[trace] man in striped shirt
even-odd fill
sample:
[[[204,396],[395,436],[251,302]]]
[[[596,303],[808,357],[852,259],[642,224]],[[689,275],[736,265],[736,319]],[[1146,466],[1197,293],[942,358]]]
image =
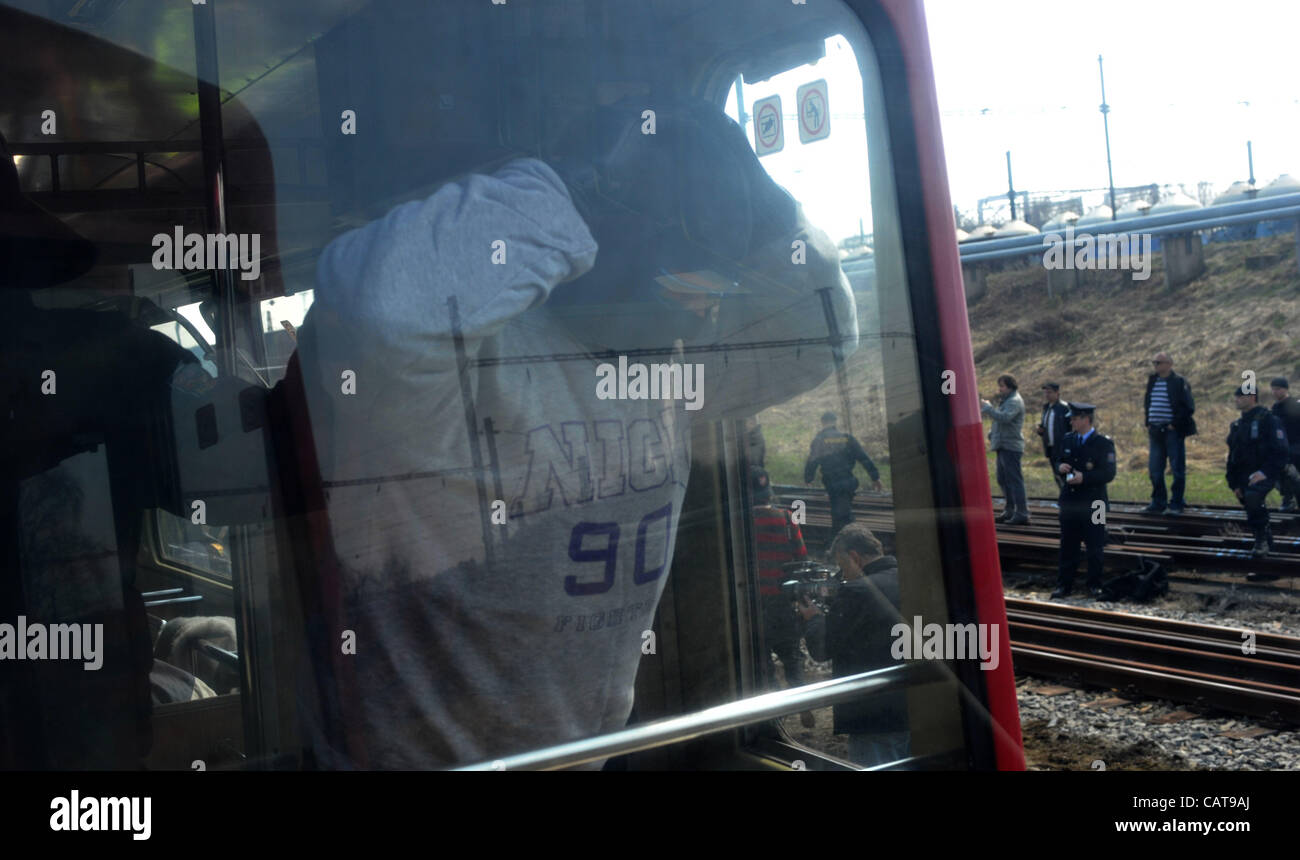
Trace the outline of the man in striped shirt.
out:
[[[790,511],[772,504],[773,495],[768,474],[761,468],[751,466],[751,493],[754,504],[753,519],[764,634],[768,650],[776,654],[784,667],[787,685],[793,687],[801,685],[803,656],[800,647],[800,633],[797,615],[790,601],[781,598],[781,583],[789,577],[782,568],[783,564],[806,560],[807,553],[799,526],[794,520]],[[811,711],[802,715],[805,726],[811,727]]]
[[[1148,471],[1152,486],[1151,502],[1143,513],[1179,515],[1183,512],[1186,474],[1185,459],[1185,438],[1197,432],[1193,415],[1195,408],[1189,385],[1185,379],[1173,372],[1172,357],[1162,351],[1153,358],[1154,371],[1148,378],[1144,400],[1144,414],[1149,437]],[[1166,460],[1172,469],[1173,481],[1167,498],[1164,477]]]

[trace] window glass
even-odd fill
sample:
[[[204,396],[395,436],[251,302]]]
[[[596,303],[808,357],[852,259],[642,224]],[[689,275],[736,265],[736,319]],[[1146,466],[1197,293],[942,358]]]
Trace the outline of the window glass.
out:
[[[47,80],[33,102],[13,83],[1,125],[25,199],[48,210],[31,216],[30,269],[6,285],[4,356],[33,387],[54,366],[64,395],[15,401],[23,419],[11,470],[49,500],[66,491],[113,527],[112,539],[81,540],[116,602],[102,610],[50,602],[55,576],[31,553],[7,558],[24,585],[5,595],[14,608],[41,607],[53,622],[102,618],[116,630],[115,672],[86,711],[114,710],[120,720],[52,736],[25,722],[35,767],[81,766],[88,732],[121,732],[117,763],[187,768],[195,757],[230,766],[433,768],[491,760],[754,694],[785,685],[885,666],[895,616],[946,620],[917,376],[917,350],[898,222],[894,182],[880,74],[867,35],[844,6],[602,2],[475,4],[288,1],[212,8],[218,54],[196,53],[191,12],[127,6],[88,29],[33,3],[0,3],[0,17],[34,46],[31,63],[61,62],[105,86],[59,106],[68,137],[42,137],[40,106],[58,94]],[[930,684],[767,726],[761,738],[868,764],[893,755],[946,755],[962,747],[954,688]],[[63,666],[42,677],[45,709],[65,708],[81,680]],[[821,619],[797,617],[782,582],[803,575],[823,606]],[[851,515],[873,531],[842,558],[826,555],[833,529]],[[24,544],[57,542],[56,533],[5,511]],[[222,171],[222,203],[209,196],[205,169]],[[39,256],[40,241],[58,243],[61,263]],[[94,481],[70,465],[96,455]],[[215,60],[220,81],[195,80]]]
[[[763,638],[757,674],[766,690],[903,664],[895,649],[898,623],[911,627],[914,617],[945,623],[946,601],[937,556],[928,464],[915,454],[922,427],[914,337],[884,116],[882,82],[869,41],[855,26],[809,50],[816,60],[759,80],[737,79],[728,93],[727,111],[735,119],[743,106],[747,133],[765,168],[823,225],[834,242],[856,309],[857,343],[818,386],[758,413],[741,427],[740,438],[755,498],[753,543],[759,595],[755,625]],[[952,761],[961,757],[960,729],[951,685],[931,685],[788,716],[779,722],[784,737],[858,764],[872,766],[910,758]],[[838,553],[831,553],[832,540],[846,527]],[[805,605],[792,611],[792,596]],[[766,477],[772,500],[760,485]]]

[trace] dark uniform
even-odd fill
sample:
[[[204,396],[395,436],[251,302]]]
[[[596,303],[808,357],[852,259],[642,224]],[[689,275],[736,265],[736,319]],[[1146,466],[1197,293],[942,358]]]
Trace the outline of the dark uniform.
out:
[[[1064,478],[1057,469],[1065,436],[1069,431],[1067,416],[1069,403],[1059,400],[1055,403],[1044,403],[1038,431],[1045,455],[1049,462],[1054,479],[1059,489],[1064,487]],[[1048,386],[1055,386],[1055,390],[1059,390],[1059,386],[1054,383],[1048,383]]]
[[[1288,442],[1288,461],[1293,470],[1300,470],[1300,400],[1290,396],[1283,400],[1275,402],[1271,409],[1274,416],[1282,423]],[[1300,489],[1300,479],[1294,474],[1288,476],[1285,469],[1280,479],[1279,487],[1282,497],[1283,510],[1290,510],[1295,507]],[[1286,379],[1275,379],[1273,384],[1284,383]]]
[[[832,534],[837,534],[842,527],[853,521],[851,504],[859,483],[853,472],[855,462],[861,463],[874,481],[879,481],[879,472],[856,438],[830,425],[819,432],[812,442],[809,456],[805,466],[804,483],[811,483],[819,467],[822,473],[822,482],[828,493],[831,508],[832,524]]]
[[[1112,439],[1094,429],[1084,438],[1073,432],[1067,433],[1062,441],[1060,463],[1068,464],[1074,472],[1082,476],[1082,483],[1065,485],[1060,492],[1059,505],[1061,545],[1058,572],[1058,590],[1069,592],[1078,566],[1080,541],[1086,544],[1087,566],[1087,584],[1090,589],[1100,588],[1104,566],[1104,546],[1107,538],[1104,519],[1094,515],[1094,502],[1100,500],[1109,509],[1106,485],[1116,476],[1116,450]],[[1092,414],[1095,407],[1090,404],[1075,403],[1070,406],[1072,413]]]
[[[763,467],[765,462],[765,453],[766,449],[765,440],[761,425],[755,424],[745,431],[744,442],[749,465],[752,466]]]
[[[1257,405],[1243,413],[1231,426],[1227,441],[1229,452],[1226,474],[1227,483],[1233,491],[1242,490],[1241,501],[1246,511],[1247,521],[1255,537],[1254,553],[1262,555],[1270,544],[1269,513],[1265,503],[1266,497],[1278,481],[1287,462],[1287,437],[1281,422],[1264,406]],[[1264,479],[1251,484],[1248,477],[1258,471],[1264,474]]]

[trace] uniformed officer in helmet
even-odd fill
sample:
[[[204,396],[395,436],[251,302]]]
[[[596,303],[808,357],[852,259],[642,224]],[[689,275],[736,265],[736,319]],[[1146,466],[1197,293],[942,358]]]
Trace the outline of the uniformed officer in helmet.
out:
[[[1094,404],[1068,403],[1071,432],[1066,434],[1062,444],[1058,472],[1065,478],[1059,499],[1060,534],[1061,538],[1057,588],[1052,594],[1053,598],[1065,597],[1071,593],[1079,559],[1079,542],[1086,544],[1087,566],[1087,585],[1093,596],[1100,596],[1104,563],[1105,513],[1109,507],[1106,485],[1116,476],[1116,452],[1113,440],[1094,429]]]
[[[833,535],[853,520],[851,504],[859,483],[853,473],[854,463],[861,463],[871,477],[875,492],[883,492],[878,470],[855,437],[837,429],[837,414],[828,410],[822,417],[823,428],[814,438],[805,467],[804,483],[811,483],[819,466],[822,473],[822,482],[828,493],[831,509]]]
[[[1235,390],[1236,405],[1242,414],[1231,426],[1227,441],[1229,449],[1226,474],[1227,483],[1246,509],[1247,521],[1254,535],[1253,556],[1263,557],[1273,545],[1265,498],[1277,483],[1287,463],[1287,440],[1283,425],[1269,409],[1259,404],[1256,392],[1246,393],[1242,386]]]

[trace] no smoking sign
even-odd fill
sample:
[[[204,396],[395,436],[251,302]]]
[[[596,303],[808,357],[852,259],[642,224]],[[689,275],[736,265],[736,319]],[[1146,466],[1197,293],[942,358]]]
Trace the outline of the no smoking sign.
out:
[[[779,96],[771,96],[755,102],[753,108],[755,152],[760,156],[781,151],[784,145],[783,121]]]
[[[804,143],[827,138],[830,132],[827,86],[825,78],[803,85],[797,89],[797,98],[800,142]]]

